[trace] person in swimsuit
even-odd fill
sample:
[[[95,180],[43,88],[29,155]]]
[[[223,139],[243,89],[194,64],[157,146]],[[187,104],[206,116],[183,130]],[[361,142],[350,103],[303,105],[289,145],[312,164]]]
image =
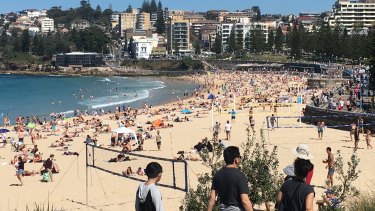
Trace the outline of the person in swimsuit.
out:
[[[355,132],[356,125],[357,124],[353,123],[351,125],[350,136],[352,142],[353,140],[353,136]]]
[[[367,128],[365,131],[365,134],[364,135],[366,139],[367,149],[372,149],[372,146],[370,142],[371,142],[371,133],[370,129]]]
[[[23,156],[19,156],[18,158],[18,162],[16,166],[17,168],[17,170],[16,175],[19,180],[21,184],[20,184],[22,187],[23,183],[22,179],[24,172],[24,163],[22,157]]]
[[[322,121],[319,121],[317,125],[318,135],[318,139],[321,140],[323,139],[323,133],[325,125],[324,121],[320,120]]]

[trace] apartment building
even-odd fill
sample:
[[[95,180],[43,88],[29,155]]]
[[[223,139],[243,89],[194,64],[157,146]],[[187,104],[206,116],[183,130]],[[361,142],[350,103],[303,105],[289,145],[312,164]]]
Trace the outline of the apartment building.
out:
[[[150,13],[142,12],[143,13],[139,13],[137,16],[136,29],[144,30],[148,30],[152,28],[151,26],[150,17]]]
[[[176,20],[170,19],[168,20],[167,29],[167,49],[170,54],[187,54],[191,52],[190,41],[190,30],[189,21],[180,18],[178,19],[174,19]]]
[[[228,45],[229,38],[233,30],[236,37],[242,37],[243,43],[243,47],[245,47],[245,39],[247,34],[252,32],[254,30],[260,30],[263,38],[267,41],[268,35],[268,28],[267,24],[260,22],[241,22],[239,23],[232,23],[234,24],[225,23],[218,25],[217,29],[222,38],[222,43],[223,49],[226,49]]]
[[[47,10],[42,10],[31,9],[23,11],[26,12],[27,16],[30,18],[36,18],[43,17],[47,16]]]
[[[124,35],[124,31],[128,29],[136,29],[137,17],[137,12],[138,11],[134,10],[130,13],[121,13],[120,16],[120,27],[121,37],[125,36]]]
[[[337,0],[333,7],[332,13],[327,17],[325,18],[325,22],[332,26],[339,25],[346,28],[350,34],[356,27],[357,27],[363,30],[367,30],[370,27],[374,26],[375,22],[375,0]]]
[[[44,33],[53,32],[55,30],[54,25],[54,20],[49,18],[42,18],[41,20],[40,18],[41,26],[41,32]]]

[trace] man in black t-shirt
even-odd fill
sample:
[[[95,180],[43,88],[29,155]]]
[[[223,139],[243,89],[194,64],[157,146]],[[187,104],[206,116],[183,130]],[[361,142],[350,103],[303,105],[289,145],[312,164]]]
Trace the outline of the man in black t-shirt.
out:
[[[234,146],[229,146],[224,151],[224,158],[226,166],[219,170],[215,175],[213,179],[211,191],[210,198],[208,206],[207,211],[212,211],[215,201],[217,195],[220,202],[220,211],[244,211],[253,211],[252,204],[248,196],[249,189],[248,188],[247,178],[242,172],[238,170],[238,165],[240,161],[241,156],[240,155],[239,148]]]

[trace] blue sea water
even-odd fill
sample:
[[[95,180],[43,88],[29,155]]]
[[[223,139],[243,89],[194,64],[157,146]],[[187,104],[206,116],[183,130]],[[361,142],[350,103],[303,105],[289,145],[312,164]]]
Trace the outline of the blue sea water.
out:
[[[41,76],[15,75],[0,74],[0,116],[5,115],[9,116],[14,124],[14,118],[19,115],[26,116],[34,116],[32,115],[47,116],[53,112],[65,112],[70,115],[75,109],[86,110],[90,110],[102,108],[114,110],[114,107],[120,105],[129,105],[132,107],[140,107],[145,101],[149,105],[155,105],[168,102],[174,98],[181,97],[185,91],[192,92],[198,85],[188,81],[184,81],[167,78],[147,77],[93,77]]]

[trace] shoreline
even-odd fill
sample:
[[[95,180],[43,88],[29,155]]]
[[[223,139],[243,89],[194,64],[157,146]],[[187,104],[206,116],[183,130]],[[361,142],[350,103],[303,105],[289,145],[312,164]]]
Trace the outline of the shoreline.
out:
[[[163,82],[172,81],[178,81],[178,83],[189,83],[193,84],[191,90],[189,90],[189,96],[180,96],[179,99],[176,96],[170,98],[170,100],[162,100],[156,103],[152,103],[153,107],[161,107],[178,102],[180,98],[182,100],[190,100],[191,96],[192,91],[205,83],[201,80],[200,80],[195,77],[191,77],[183,75],[177,76],[157,76],[153,75],[149,76],[148,75],[136,76],[128,76],[107,75],[103,76],[99,75],[89,75],[95,77],[116,77],[143,78],[141,77],[148,78],[153,78],[156,80],[165,81]],[[118,106],[128,105],[134,103],[138,103],[142,101],[149,103],[150,97],[146,97],[148,98],[140,99],[127,103],[119,103],[115,105],[104,106],[92,108],[87,107],[86,109],[82,110],[84,108],[78,107],[70,107],[66,109],[60,110],[55,110],[51,112],[55,113],[64,114],[68,118],[74,117],[74,111],[78,109],[82,111],[86,110],[90,113],[93,111],[103,109],[106,113],[109,111],[114,112],[114,108]],[[46,75],[32,74],[26,74],[17,72],[17,73],[13,75],[38,76],[61,77],[69,77],[73,78],[76,77],[86,77],[81,75],[62,75],[50,74]],[[50,113],[43,113],[35,115],[22,113],[17,116],[33,116],[44,117],[48,118]],[[17,115],[15,116],[9,116],[12,123]],[[140,109],[142,107],[139,105],[131,107]],[[7,75],[11,75],[13,73],[4,73]],[[0,126],[3,123],[1,118]],[[205,88],[201,90],[207,91]],[[3,74],[0,70],[0,74]],[[183,89],[179,91],[184,91]]]
[[[61,76],[73,77],[82,76],[120,76],[135,77],[148,76],[152,76],[159,77],[157,76],[175,77],[191,75],[204,72],[204,70],[196,71],[188,70],[190,71],[164,71],[154,70],[126,68],[122,69],[118,68],[106,67],[85,67],[80,70],[76,71],[70,68],[66,68],[65,70],[45,71],[20,70],[0,70],[0,74],[20,75],[43,76],[56,76],[54,75]]]

